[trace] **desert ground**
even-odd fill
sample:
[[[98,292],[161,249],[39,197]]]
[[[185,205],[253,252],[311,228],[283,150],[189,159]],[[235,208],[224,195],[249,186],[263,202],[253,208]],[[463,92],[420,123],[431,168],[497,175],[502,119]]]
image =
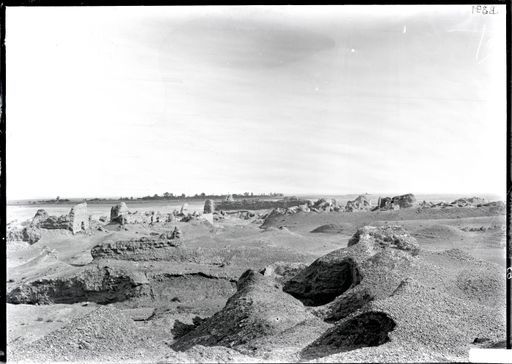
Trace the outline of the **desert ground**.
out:
[[[8,224],[9,238],[7,244],[8,360],[37,362],[66,361],[89,362],[408,362],[467,361],[470,347],[499,347],[505,339],[505,211],[503,203],[469,198],[457,203],[437,204],[412,200],[405,204],[368,201],[362,196],[343,206],[332,200],[318,199],[291,207],[259,210],[216,210],[214,202],[208,200],[202,213],[187,211],[187,207],[168,213],[140,214],[123,205],[113,206],[109,217],[87,218],[87,206],[74,207],[69,216],[53,217],[40,210],[31,220]]]

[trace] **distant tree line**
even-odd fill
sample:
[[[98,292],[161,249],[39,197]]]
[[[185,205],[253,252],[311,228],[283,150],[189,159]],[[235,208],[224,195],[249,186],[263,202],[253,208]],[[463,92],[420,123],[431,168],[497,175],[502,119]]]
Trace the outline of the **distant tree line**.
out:
[[[152,196],[149,195],[138,198],[128,197],[121,197],[120,200],[172,200],[195,199],[222,199],[226,197],[226,194],[220,195],[212,194],[208,194],[208,195],[203,192],[199,194],[190,195],[186,195],[185,193],[175,195],[169,192],[165,192],[161,195],[155,194]],[[281,193],[255,194],[252,192],[245,192],[242,194],[231,194],[234,199],[241,198],[256,198],[281,197],[284,195]]]
[[[56,204],[63,203],[67,203],[71,201],[68,199],[61,199],[60,196],[57,196],[55,199],[51,200],[47,200],[37,201],[38,204],[39,203]],[[36,201],[30,201],[28,202],[32,204],[36,203]]]
[[[225,194],[220,195],[212,194],[207,195],[204,192],[199,194],[187,195],[184,193],[180,194],[176,194],[165,192],[161,195],[155,194],[153,196],[133,197],[120,197],[119,199],[113,198],[97,198],[79,199],[82,201],[99,203],[109,201],[135,201],[158,200],[184,200],[205,199],[224,200],[229,195],[230,195],[235,199],[250,199],[284,197],[282,193],[272,193],[255,194],[252,192],[245,192],[241,194]],[[75,202],[75,200],[71,201],[70,199],[61,199],[59,195],[55,199],[49,200],[28,201],[28,204],[39,204],[43,203],[50,204],[55,204]]]

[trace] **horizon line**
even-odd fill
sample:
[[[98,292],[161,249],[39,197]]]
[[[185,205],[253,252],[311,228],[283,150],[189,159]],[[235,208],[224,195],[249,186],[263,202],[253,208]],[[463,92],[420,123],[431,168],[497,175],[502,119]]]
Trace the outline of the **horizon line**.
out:
[[[299,193],[272,192],[263,194],[259,193],[253,193],[253,196],[283,197],[302,196],[329,196],[376,195],[395,196],[404,195],[410,193],[414,195],[490,195],[498,197],[501,195],[496,192],[409,192],[403,193],[391,192],[375,192],[353,193],[317,193],[313,192]],[[59,196],[59,200],[81,200],[102,199],[117,200],[126,199],[124,196],[91,196],[69,197],[63,197]],[[56,197],[34,197],[30,198],[5,199],[6,202],[29,201],[52,200],[56,200]],[[242,193],[221,193],[205,194],[205,197],[210,196],[244,195],[243,191]],[[154,195],[136,196],[131,196],[134,200],[149,196],[153,198]],[[202,197],[196,194],[194,195],[186,195],[185,198],[196,197]],[[184,198],[180,195],[173,195],[173,199],[179,199]],[[271,193],[280,194],[283,196],[270,196]],[[505,190],[502,197],[506,197],[506,191]],[[163,195],[158,195],[159,198],[164,196]],[[246,197],[251,197],[250,195]]]

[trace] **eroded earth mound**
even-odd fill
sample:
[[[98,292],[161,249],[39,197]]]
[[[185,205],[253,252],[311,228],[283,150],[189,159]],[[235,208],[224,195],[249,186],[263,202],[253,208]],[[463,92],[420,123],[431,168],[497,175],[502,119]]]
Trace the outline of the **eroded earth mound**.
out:
[[[277,284],[270,278],[248,269],[240,278],[237,283],[237,291],[229,300],[221,311],[202,323],[194,330],[178,339],[171,347],[176,350],[185,350],[195,345],[213,346],[217,345],[231,347],[247,344],[253,340],[265,336],[270,336],[278,334],[307,319],[312,317],[300,302],[283,292]]]

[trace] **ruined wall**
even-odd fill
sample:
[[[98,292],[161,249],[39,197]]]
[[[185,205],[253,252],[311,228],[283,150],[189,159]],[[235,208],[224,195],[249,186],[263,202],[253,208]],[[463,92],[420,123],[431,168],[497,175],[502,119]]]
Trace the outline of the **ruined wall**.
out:
[[[71,210],[69,214],[69,227],[73,234],[82,231],[89,229],[90,223],[90,218],[87,211],[87,204],[85,202],[74,206]]]

